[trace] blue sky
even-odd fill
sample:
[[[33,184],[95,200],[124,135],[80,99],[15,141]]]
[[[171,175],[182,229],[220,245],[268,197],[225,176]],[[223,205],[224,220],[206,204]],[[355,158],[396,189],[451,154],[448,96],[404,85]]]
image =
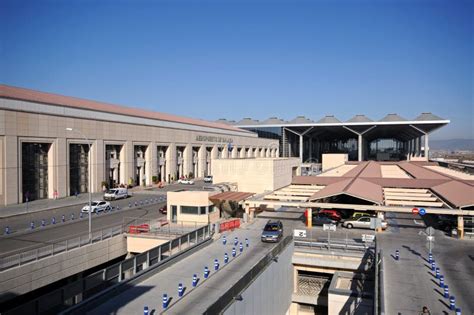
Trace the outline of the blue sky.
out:
[[[1,0],[0,5],[0,81],[5,84],[210,120],[223,117],[238,120],[244,117],[263,119],[273,116],[290,119],[301,114],[316,120],[327,114],[333,114],[343,121],[361,113],[379,120],[386,114],[395,112],[407,118],[413,118],[422,112],[428,111],[451,120],[451,124],[433,135],[434,139],[474,138],[473,113],[474,1],[263,1],[41,1]]]

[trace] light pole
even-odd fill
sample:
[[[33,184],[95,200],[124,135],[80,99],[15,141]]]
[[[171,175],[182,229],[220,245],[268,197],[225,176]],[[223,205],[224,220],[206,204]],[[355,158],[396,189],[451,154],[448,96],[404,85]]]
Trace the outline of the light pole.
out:
[[[90,159],[91,155],[91,147],[90,142],[86,136],[81,132],[77,129],[69,128],[70,127],[66,128],[66,131],[74,131],[78,133],[79,135],[85,139],[89,147],[88,158],[88,173],[89,181],[88,185],[89,205],[89,209],[88,214],[89,214],[88,218],[89,232],[89,241],[93,240],[92,239],[91,222],[92,215],[91,217],[92,208],[91,205],[92,201],[91,188],[91,182],[92,178],[91,173],[91,166],[90,168],[91,163]]]

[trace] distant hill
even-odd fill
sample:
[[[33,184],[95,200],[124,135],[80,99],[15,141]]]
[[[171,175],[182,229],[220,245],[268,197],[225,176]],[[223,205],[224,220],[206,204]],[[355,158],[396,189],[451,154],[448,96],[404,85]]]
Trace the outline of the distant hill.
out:
[[[431,150],[445,150],[449,151],[462,150],[469,150],[474,151],[474,139],[451,139],[449,140],[430,140],[429,145],[429,146]]]

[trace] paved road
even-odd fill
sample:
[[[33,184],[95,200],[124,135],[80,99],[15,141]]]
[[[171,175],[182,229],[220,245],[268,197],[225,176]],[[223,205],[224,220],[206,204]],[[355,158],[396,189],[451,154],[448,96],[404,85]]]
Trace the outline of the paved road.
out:
[[[454,312],[449,310],[449,301],[441,295],[442,291],[439,285],[427,263],[428,251],[426,244],[426,236],[419,235],[419,231],[424,231],[426,227],[417,225],[413,222],[413,216],[408,214],[390,214],[389,223],[393,225],[387,233],[378,234],[378,246],[384,250],[385,272],[385,290],[386,314],[417,314],[425,305],[431,310],[431,314],[450,314]],[[444,235],[442,231],[436,231],[433,253],[435,259],[450,288],[450,293],[456,296],[457,301],[456,305],[461,308],[463,314],[474,314],[474,304],[471,299],[474,294],[474,243],[470,241],[464,241],[453,239]],[[393,256],[396,249],[400,249],[400,260],[396,261]],[[423,222],[419,218],[416,222]]]
[[[26,208],[26,204],[16,205],[0,208],[0,212],[5,216],[0,217],[0,235],[4,234],[7,226],[9,227],[10,233],[23,232],[30,229],[30,223],[34,221],[35,227],[39,227],[44,218],[46,225],[51,224],[51,219],[55,216],[56,222],[60,222],[64,214],[66,220],[70,220],[72,213],[77,220],[79,216],[81,208],[88,203],[88,194],[81,194],[78,198],[72,197],[56,200],[37,200],[29,204],[29,213],[13,215],[11,214],[24,212]],[[170,184],[161,189],[154,188],[136,192],[130,197],[124,200],[112,201],[111,205],[115,207],[118,206],[123,209],[131,203],[140,202],[140,200],[161,198],[163,202],[166,196],[166,192],[170,191],[191,190],[201,190],[203,186],[210,186],[202,181],[196,181],[195,185]],[[102,200],[102,193],[94,194],[92,200]],[[11,216],[6,216],[7,212]]]
[[[86,217],[81,220],[75,220],[72,222],[64,224],[57,224],[53,227],[43,229],[39,228],[30,233],[15,235],[9,237],[5,237],[0,240],[0,251],[2,257],[7,256],[28,250],[40,247],[63,240],[75,238],[88,233],[88,220]],[[92,216],[92,231],[99,231],[106,228],[133,222],[132,218],[151,219],[166,218],[156,209],[165,203],[151,205],[116,211],[110,213],[95,215]]]
[[[148,305],[152,314],[159,314],[162,310],[162,294],[166,292],[171,299],[168,314],[200,314],[214,302],[258,261],[276,245],[274,244],[260,242],[260,235],[266,220],[259,219],[251,225],[226,234],[229,241],[225,247],[220,240],[216,241],[185,259],[172,265],[165,270],[138,284],[93,310],[87,314],[137,314],[143,312],[143,306]],[[250,241],[250,248],[245,248],[242,255],[232,260],[231,253],[233,245],[229,243],[236,235],[241,241],[247,237]],[[223,264],[223,256],[226,251],[231,259],[227,266],[215,273],[213,267],[213,259],[218,257],[221,268]],[[177,286],[180,281],[186,289],[184,297],[177,304]],[[203,280],[203,266],[208,266],[211,271],[211,278]],[[192,290],[192,274],[197,274],[200,284],[197,288]],[[285,234],[292,234],[291,222],[285,225]]]
[[[62,207],[55,209],[14,216],[0,219],[0,227],[3,231],[5,226],[9,225],[12,232],[10,236],[0,235],[0,257],[4,257],[28,250],[40,247],[60,241],[84,235],[88,233],[88,214],[84,214],[83,219],[79,220],[79,214],[83,204],[78,205],[76,204]],[[161,189],[151,189],[138,193],[134,193],[132,197],[126,199],[110,202],[115,207],[119,206],[120,210],[115,210],[111,212],[92,216],[92,231],[98,231],[105,228],[123,224],[124,220],[128,218],[127,223],[132,218],[152,219],[165,218],[165,216],[159,213],[157,210],[165,204],[166,191],[195,190],[202,189],[205,184],[201,181],[197,181],[195,185],[189,185],[173,184]],[[146,199],[150,200],[153,199],[153,203],[140,205],[140,201],[144,201]],[[42,219],[46,219],[47,227],[42,229],[40,226]],[[34,221],[36,227],[32,232],[29,227],[31,221]],[[63,213],[66,218],[66,224],[60,223]],[[56,217],[56,225],[51,225],[51,218]],[[71,213],[74,213],[75,219],[71,222]],[[65,204],[68,202],[57,200]],[[131,202],[132,208],[128,207]],[[133,206],[137,202],[138,206]],[[41,202],[38,206],[42,206]]]

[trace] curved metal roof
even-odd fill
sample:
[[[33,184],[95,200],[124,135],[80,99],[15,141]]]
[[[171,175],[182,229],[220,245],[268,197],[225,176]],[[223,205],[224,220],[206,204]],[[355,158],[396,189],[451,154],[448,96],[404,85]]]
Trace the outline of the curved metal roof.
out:
[[[378,121],[383,122],[392,122],[400,121],[404,121],[408,120],[404,118],[395,113],[390,113],[392,114],[388,114],[383,118]]]
[[[286,123],[285,121],[276,117],[270,117],[270,118],[262,122],[262,124],[282,124]]]
[[[304,116],[297,116],[297,117],[287,123],[294,124],[302,124],[313,123],[313,121],[309,119]]]
[[[414,119],[414,120],[419,121],[433,121],[442,120],[444,119],[440,117],[435,115],[430,112],[426,112],[419,115],[419,116]]]
[[[332,115],[328,115],[324,117],[316,122],[317,123],[323,124],[328,123],[341,123],[341,121],[336,118],[336,117]]]
[[[356,115],[350,119],[345,122],[372,122],[374,121],[370,119],[364,115],[360,114]]]

